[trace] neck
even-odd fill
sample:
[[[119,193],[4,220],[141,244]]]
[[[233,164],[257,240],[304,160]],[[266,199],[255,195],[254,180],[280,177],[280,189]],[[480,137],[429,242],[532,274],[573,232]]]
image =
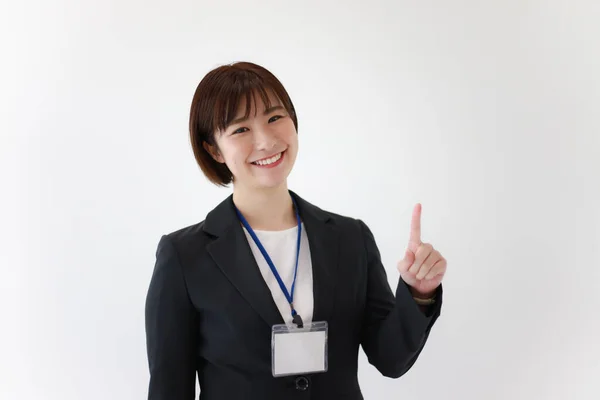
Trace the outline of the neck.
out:
[[[275,188],[253,190],[234,186],[233,197],[233,201],[235,205],[247,221],[250,226],[255,230],[268,230],[273,231],[289,229],[297,225],[296,215],[294,209],[292,200],[287,187],[287,182]]]

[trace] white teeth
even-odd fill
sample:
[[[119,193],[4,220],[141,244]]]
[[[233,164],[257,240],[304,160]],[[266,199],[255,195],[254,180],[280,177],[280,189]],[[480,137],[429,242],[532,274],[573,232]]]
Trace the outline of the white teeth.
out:
[[[280,153],[268,159],[256,161],[257,162],[253,162],[253,164],[260,165],[268,165],[277,162],[281,157],[282,153]]]

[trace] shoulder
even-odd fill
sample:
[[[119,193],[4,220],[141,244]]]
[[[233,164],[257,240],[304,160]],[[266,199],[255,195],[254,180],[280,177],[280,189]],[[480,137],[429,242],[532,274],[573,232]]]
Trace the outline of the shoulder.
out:
[[[363,241],[365,235],[371,235],[371,232],[366,223],[362,219],[342,214],[326,209],[322,208],[311,203],[309,203],[314,212],[317,212],[320,216],[326,220],[331,224],[344,236],[357,240]]]
[[[188,260],[198,255],[198,251],[203,250],[210,241],[210,236],[203,230],[204,220],[163,234],[159,237],[158,246],[156,251],[157,255],[166,249],[175,251],[181,261]]]
[[[208,243],[215,239],[214,230],[215,226],[219,227],[229,223],[225,220],[231,219],[231,213],[228,206],[231,201],[231,195],[207,213],[205,219],[176,229],[163,234],[161,240],[170,242],[178,251],[184,251],[188,248],[199,249],[204,249]],[[213,226],[212,230],[208,227]]]
[[[168,236],[171,240],[179,242],[180,241],[185,241],[191,239],[196,239],[207,234],[203,231],[203,227],[205,223],[205,220],[202,221],[176,229],[176,230],[166,233],[165,232],[165,236]]]
[[[308,217],[314,218],[320,221],[324,221],[336,227],[341,233],[349,235],[353,238],[363,239],[372,235],[368,227],[362,219],[344,215],[316,205],[306,199],[300,197],[297,193],[290,191],[292,195],[299,203],[301,210],[303,209]]]
[[[361,229],[361,225],[364,224],[361,220],[354,217],[326,210],[319,208],[331,221],[335,226],[343,230],[353,232],[359,232]]]

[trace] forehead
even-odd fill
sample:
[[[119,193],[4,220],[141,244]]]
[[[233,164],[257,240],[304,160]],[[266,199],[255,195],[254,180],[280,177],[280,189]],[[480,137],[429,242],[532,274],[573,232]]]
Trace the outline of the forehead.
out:
[[[247,118],[252,115],[254,117],[268,108],[271,108],[275,106],[281,106],[282,103],[272,90],[265,90],[264,92],[254,91],[250,92],[247,96],[241,96],[237,104],[234,119],[243,118]]]

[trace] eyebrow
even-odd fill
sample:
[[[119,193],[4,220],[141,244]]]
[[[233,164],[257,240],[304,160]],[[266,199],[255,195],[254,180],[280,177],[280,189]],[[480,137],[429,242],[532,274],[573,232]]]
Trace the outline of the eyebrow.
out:
[[[280,105],[275,105],[277,106],[272,106],[266,109],[265,110],[263,114],[264,115],[266,115],[276,110],[283,109],[284,109],[284,107]],[[249,118],[245,117],[241,117],[236,119],[235,119],[230,122],[229,125],[232,125],[240,123],[245,121]]]

